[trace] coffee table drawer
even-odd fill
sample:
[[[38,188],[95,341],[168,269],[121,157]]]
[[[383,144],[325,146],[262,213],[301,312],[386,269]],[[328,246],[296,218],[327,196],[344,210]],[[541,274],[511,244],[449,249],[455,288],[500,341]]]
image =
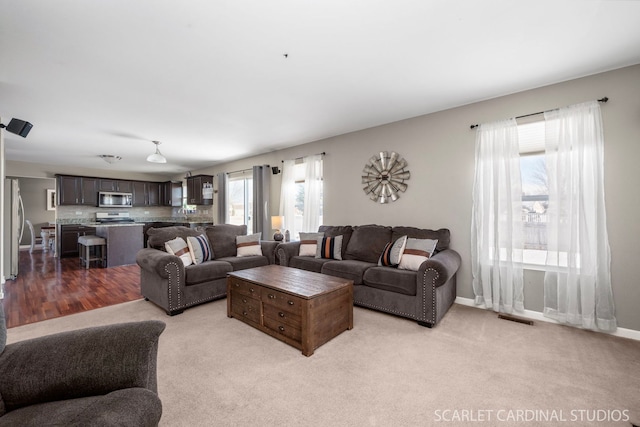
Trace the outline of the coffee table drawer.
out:
[[[303,299],[288,294],[271,289],[265,288],[261,294],[262,301],[266,304],[281,308],[291,313],[300,315],[302,311]]]
[[[288,324],[284,322],[273,319],[269,317],[264,317],[263,320],[265,327],[297,342],[297,343],[301,343],[302,332],[300,326],[296,327]]]
[[[231,290],[241,294],[247,295],[256,298],[260,298],[262,288],[260,286],[247,282],[231,277],[227,279],[229,280],[231,286]]]
[[[289,312],[278,307],[272,306],[273,305],[264,304],[263,308],[265,317],[268,317],[277,321],[286,323],[293,326],[300,328],[301,326],[301,316],[297,314]]]
[[[261,305],[261,301],[242,295],[237,295],[232,292],[231,299],[232,297],[231,309],[234,316],[252,321],[260,324],[261,312],[260,314]]]

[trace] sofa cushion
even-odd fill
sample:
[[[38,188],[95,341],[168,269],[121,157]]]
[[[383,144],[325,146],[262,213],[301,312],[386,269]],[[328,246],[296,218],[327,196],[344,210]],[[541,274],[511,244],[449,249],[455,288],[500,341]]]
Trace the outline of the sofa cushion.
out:
[[[316,256],[317,246],[317,241],[325,236],[323,233],[310,233],[300,232],[300,239],[299,256]]]
[[[413,227],[397,226],[399,227],[393,227],[392,232],[392,237],[393,241],[402,236],[402,235],[406,235],[410,238],[438,240],[435,253],[439,252],[448,248],[450,244],[450,231],[447,229],[432,230],[426,229],[421,229]]]
[[[144,426],[157,426],[160,420],[162,412],[162,404],[157,394],[150,390],[143,388],[127,388],[114,391],[107,394],[73,399],[45,402],[24,407],[6,413],[2,418],[0,424],[10,426]]]
[[[344,260],[340,261],[332,260],[327,262],[322,266],[321,273],[343,278],[353,280],[355,286],[363,283],[363,276],[365,271],[369,268],[376,266],[378,264],[363,261],[353,260]]]
[[[191,265],[185,268],[185,284],[188,286],[193,285],[226,277],[227,273],[232,272],[233,268],[231,264],[227,262],[218,260],[212,260],[214,261],[209,261],[196,265]]]
[[[307,257],[295,256],[290,259],[289,264],[290,267],[306,270],[308,271],[320,273],[322,269],[322,266],[327,262],[332,260],[330,259],[319,258],[311,257]]]
[[[203,262],[211,260],[214,258],[213,255],[208,238],[205,234],[201,234],[197,236],[191,236],[187,237],[187,242],[189,250],[193,263],[194,264],[199,264]]]
[[[403,294],[410,295],[416,295],[417,272],[406,270],[400,270],[388,267],[374,267],[366,270],[363,280],[364,285],[375,288]]]
[[[193,263],[190,251],[188,246],[184,239],[180,237],[175,237],[177,238],[165,242],[165,248],[167,253],[178,256],[186,267]]]
[[[437,244],[437,240],[427,239],[422,239],[408,238],[398,269],[418,271],[421,264],[429,258],[430,258],[434,251]]]
[[[318,231],[322,233],[327,237],[332,237],[336,236],[341,235],[343,236],[342,249],[342,259],[345,259],[346,248],[351,237],[353,232],[353,226],[333,226],[323,225],[319,227]]]
[[[378,264],[380,266],[386,266],[395,267],[399,264],[405,248],[407,240],[407,236],[403,236],[392,242],[387,243],[379,259]]]
[[[243,236],[247,234],[247,225],[218,224],[205,227],[205,232],[208,238],[212,248],[212,250],[216,258],[233,257],[237,256],[236,243],[236,236]]]
[[[188,236],[197,236],[201,234],[201,232],[184,226],[169,226],[171,227],[150,228],[147,230],[148,242],[148,247],[163,250],[161,251],[166,251],[164,244],[168,241],[180,237],[186,241]]]
[[[348,242],[344,259],[349,260],[357,260],[377,264],[379,257],[387,243],[391,242],[392,228],[387,226],[373,225],[354,226],[352,235]]]
[[[318,238],[315,257],[320,258],[342,260],[342,249],[343,235],[338,236],[328,237],[324,237]]]
[[[269,265],[269,259],[265,256],[247,256],[243,257],[231,257],[219,258],[218,261],[223,261],[229,263],[234,271],[257,267],[262,266]]]

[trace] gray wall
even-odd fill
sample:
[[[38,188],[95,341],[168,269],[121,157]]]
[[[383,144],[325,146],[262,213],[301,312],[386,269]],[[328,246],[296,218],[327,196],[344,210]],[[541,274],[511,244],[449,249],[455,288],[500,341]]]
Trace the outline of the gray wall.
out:
[[[640,181],[640,168],[637,164],[640,157],[640,64],[596,75],[505,96],[323,140],[193,172],[213,174],[243,169],[260,164],[281,165],[280,161],[326,151],[324,170],[325,175],[324,216],[326,224],[362,224],[409,225],[428,228],[448,227],[452,234],[451,246],[461,254],[463,260],[458,279],[458,296],[472,298],[470,262],[470,234],[475,132],[469,129],[470,125],[556,108],[608,96],[611,100],[602,106],[605,134],[605,182],[609,237],[612,255],[612,282],[619,326],[640,331],[640,288],[634,266],[640,258],[640,246],[636,243],[640,232],[640,222],[636,217],[640,207],[637,185]],[[371,156],[382,150],[394,150],[407,159],[411,173],[408,190],[394,203],[382,206],[371,201],[363,194],[360,176],[363,167]],[[542,312],[542,272],[528,270],[525,274],[525,308]],[[280,175],[272,176],[271,204],[272,216],[278,212]]]

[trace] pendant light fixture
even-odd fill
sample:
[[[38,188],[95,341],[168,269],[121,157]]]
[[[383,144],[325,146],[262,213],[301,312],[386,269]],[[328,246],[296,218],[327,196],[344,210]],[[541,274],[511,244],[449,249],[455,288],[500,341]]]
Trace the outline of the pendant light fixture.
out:
[[[154,153],[148,156],[146,160],[149,162],[156,163],[166,163],[167,159],[161,154],[158,147],[161,142],[157,141],[151,141],[156,145],[156,149]]]
[[[122,157],[121,156],[111,155],[102,154],[98,156],[98,157],[102,158],[104,161],[110,164],[112,164],[116,163],[122,159]]]

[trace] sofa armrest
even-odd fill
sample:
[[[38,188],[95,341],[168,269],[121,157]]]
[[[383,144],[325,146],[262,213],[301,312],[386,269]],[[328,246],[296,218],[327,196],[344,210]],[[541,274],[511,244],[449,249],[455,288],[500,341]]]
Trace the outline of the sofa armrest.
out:
[[[7,411],[38,403],[106,394],[116,390],[134,387],[146,388],[157,393],[157,354],[159,337],[166,325],[160,321],[143,321],[109,325],[59,333],[7,345],[0,357],[0,395]]]
[[[443,286],[451,277],[453,277],[459,268],[461,261],[460,255],[455,251],[451,249],[446,249],[434,255],[420,265],[418,277],[425,277],[428,271],[435,273],[433,276],[435,287]]]
[[[260,242],[263,256],[265,256],[269,259],[269,264],[276,264],[276,249],[280,242],[274,241],[266,241],[264,240]]]
[[[290,266],[290,259],[294,256],[298,256],[300,248],[300,241],[296,241],[292,242],[281,243],[277,246],[276,250],[276,254],[277,262],[282,266]]]
[[[169,278],[170,271],[166,266],[171,264],[174,268],[177,266],[179,277],[185,277],[184,264],[179,257],[157,249],[149,248],[143,248],[136,255],[136,263],[143,269],[151,273],[154,273],[165,279]]]

